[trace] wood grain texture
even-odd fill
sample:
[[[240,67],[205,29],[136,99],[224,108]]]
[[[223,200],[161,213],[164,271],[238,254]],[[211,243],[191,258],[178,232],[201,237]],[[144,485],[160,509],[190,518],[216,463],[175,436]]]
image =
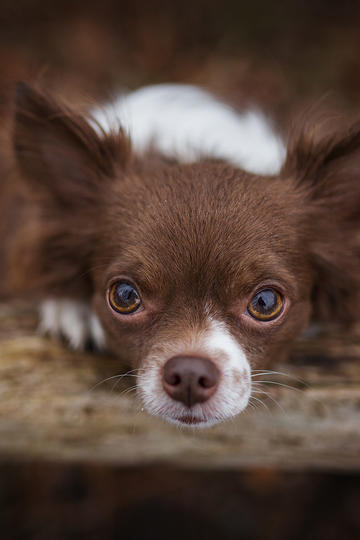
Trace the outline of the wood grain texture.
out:
[[[270,374],[262,379],[273,382],[260,386],[268,395],[254,394],[261,402],[254,400],[248,411],[234,420],[205,431],[180,430],[147,415],[131,389],[135,382],[134,376],[102,382],[105,378],[125,372],[126,368],[109,356],[89,355],[70,352],[61,344],[36,335],[36,313],[30,306],[19,304],[0,304],[0,457],[25,461],[40,459],[80,462],[108,462],[120,465],[160,463],[169,463],[189,467],[221,469],[227,468],[236,469],[258,466],[275,466],[283,470],[324,469],[360,470],[360,332],[355,329],[351,334],[341,335],[334,331],[301,341],[288,364],[273,367],[287,375]]]

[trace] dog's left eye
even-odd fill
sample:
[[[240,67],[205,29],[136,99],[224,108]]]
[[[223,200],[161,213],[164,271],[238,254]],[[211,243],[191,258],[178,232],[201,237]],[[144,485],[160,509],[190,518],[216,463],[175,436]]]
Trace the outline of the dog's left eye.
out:
[[[260,321],[269,321],[274,319],[279,316],[282,310],[284,302],[282,297],[279,292],[271,288],[267,288],[260,291],[253,296],[252,300],[248,303],[247,309],[250,315],[254,318]]]
[[[133,313],[139,309],[142,303],[139,295],[136,289],[130,284],[124,281],[120,281],[115,283],[110,287],[109,294],[109,302],[113,310],[119,313],[124,314],[129,314]]]

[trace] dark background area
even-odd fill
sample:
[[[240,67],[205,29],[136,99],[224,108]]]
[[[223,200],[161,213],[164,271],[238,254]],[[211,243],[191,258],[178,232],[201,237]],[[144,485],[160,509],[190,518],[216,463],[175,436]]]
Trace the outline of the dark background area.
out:
[[[13,82],[23,79],[36,80],[52,91],[64,95],[75,105],[90,99],[110,99],[119,88],[134,88],[145,84],[168,81],[190,82],[207,86],[240,106],[249,103],[260,104],[285,129],[299,111],[328,94],[349,117],[360,116],[360,2],[326,0],[265,2],[259,1],[212,0],[153,2],[138,0],[127,3],[113,0],[94,2],[2,0],[0,19],[0,93],[3,107],[9,110]],[[164,538],[249,539],[354,539],[360,537],[360,480],[358,474],[327,472],[283,472],[271,470],[241,471],[192,471],[160,466],[124,469],[110,465],[32,464],[2,463],[0,467],[0,538],[45,540],[70,539]]]
[[[30,539],[43,540],[84,539],[88,540],[117,539],[179,540],[183,539],[226,540],[276,540],[280,539],[303,540],[325,539],[329,540],[358,539],[360,528],[360,506],[359,475],[299,472],[289,473],[271,470],[235,471],[197,471],[157,465],[141,468],[127,468],[93,465],[27,464],[8,464],[1,465],[0,506],[1,539]]]
[[[46,3],[40,0],[3,0],[0,19],[0,76],[4,85],[25,78],[40,80],[46,87],[69,97],[75,102],[84,98],[106,99],[114,95],[118,87],[133,88],[154,82],[177,81],[203,84],[239,103],[248,101],[260,104],[286,124],[296,111],[326,95],[331,95],[341,108],[352,114],[360,111],[360,78],[359,61],[360,39],[360,3],[356,1],[314,0],[307,2],[300,0],[280,0],[276,2],[227,0],[161,1],[134,0],[128,3],[114,0],[71,2],[67,0]]]

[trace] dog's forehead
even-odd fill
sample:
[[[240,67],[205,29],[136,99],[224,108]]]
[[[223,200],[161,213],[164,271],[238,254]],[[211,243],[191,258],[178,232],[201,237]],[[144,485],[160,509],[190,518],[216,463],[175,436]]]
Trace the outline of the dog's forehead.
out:
[[[209,286],[220,279],[225,287],[244,274],[251,274],[257,280],[257,274],[270,272],[289,256],[294,256],[297,241],[295,229],[292,225],[293,218],[289,216],[287,199],[278,185],[278,181],[271,178],[257,178],[224,165],[202,164],[195,166],[171,168],[152,178],[138,179],[118,188],[118,195],[113,198],[112,204],[117,204],[117,211],[110,212],[121,231],[113,251],[118,252],[125,264],[150,281],[163,280],[173,283],[179,281]]]

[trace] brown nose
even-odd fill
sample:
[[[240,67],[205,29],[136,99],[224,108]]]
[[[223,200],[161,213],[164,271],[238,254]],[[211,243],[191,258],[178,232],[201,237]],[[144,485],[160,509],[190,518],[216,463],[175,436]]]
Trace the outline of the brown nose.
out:
[[[182,357],[178,356],[170,359],[165,364],[163,372],[163,386],[165,390],[172,399],[182,402],[189,407],[197,403],[201,403],[206,401],[214,394],[219,378],[219,372],[213,362],[206,358],[194,357]]]

